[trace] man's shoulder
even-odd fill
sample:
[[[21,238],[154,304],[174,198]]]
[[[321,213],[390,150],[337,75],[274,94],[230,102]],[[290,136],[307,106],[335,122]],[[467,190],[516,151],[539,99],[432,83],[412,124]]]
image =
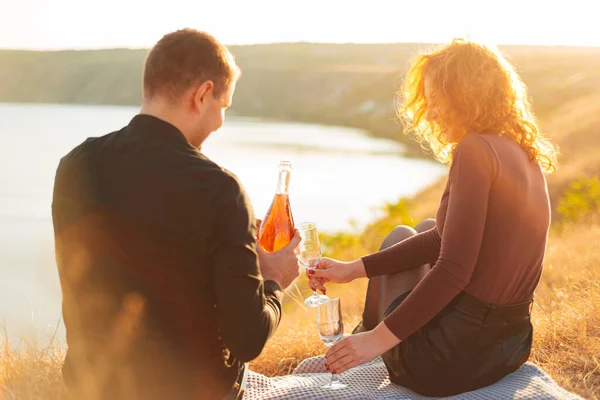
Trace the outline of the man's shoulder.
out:
[[[75,147],[65,155],[61,159],[61,164],[66,164],[74,162],[79,159],[87,157],[99,152],[103,148],[105,144],[111,141],[122,130],[118,130],[98,137],[89,137]]]
[[[243,188],[239,179],[234,173],[219,165],[202,154],[197,154],[199,155],[190,161],[194,164],[194,168],[198,171],[202,171],[203,174],[207,174],[214,180],[229,191],[238,192],[243,191]]]
[[[187,180],[189,188],[201,197],[206,199],[210,198],[211,204],[229,207],[233,205],[247,209],[252,208],[250,199],[243,185],[236,174],[212,161],[204,156],[200,154],[193,162],[195,164],[193,168],[186,168],[186,175],[192,179]]]

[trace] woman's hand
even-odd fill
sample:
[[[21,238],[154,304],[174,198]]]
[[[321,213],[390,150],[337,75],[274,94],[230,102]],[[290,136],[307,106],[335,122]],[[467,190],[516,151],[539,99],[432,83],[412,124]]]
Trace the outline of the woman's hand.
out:
[[[401,342],[388,328],[382,321],[373,331],[356,334],[348,336],[332,346],[325,355],[326,359],[325,365],[328,371],[338,374],[351,368],[368,362],[373,360]]]
[[[351,262],[343,262],[327,258],[322,258],[316,270],[306,270],[307,277],[309,278],[309,285],[314,290],[318,289],[325,294],[325,289],[324,285],[329,282],[336,283],[348,283],[360,277],[366,277],[366,274],[364,264],[361,259]]]

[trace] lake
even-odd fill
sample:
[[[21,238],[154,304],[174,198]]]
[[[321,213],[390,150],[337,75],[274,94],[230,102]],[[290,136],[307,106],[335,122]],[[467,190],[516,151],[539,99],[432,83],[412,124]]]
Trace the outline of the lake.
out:
[[[257,217],[262,218],[274,196],[279,160],[292,161],[293,169],[290,184],[290,199],[295,222],[316,221],[322,231],[352,230],[351,220],[357,229],[377,216],[379,208],[385,204],[413,194],[446,173],[446,168],[438,163],[403,157],[403,146],[393,141],[369,137],[365,132],[348,128],[269,121],[230,116],[222,129],[211,136],[203,147],[203,153],[238,176],[245,187],[253,204]],[[99,136],[121,128],[139,111],[137,107],[30,104],[0,104],[0,326],[5,324],[10,339],[22,338],[43,344],[52,333],[58,329],[58,338],[64,337],[60,308],[61,294],[54,259],[51,201],[54,176],[60,158],[88,137]]]

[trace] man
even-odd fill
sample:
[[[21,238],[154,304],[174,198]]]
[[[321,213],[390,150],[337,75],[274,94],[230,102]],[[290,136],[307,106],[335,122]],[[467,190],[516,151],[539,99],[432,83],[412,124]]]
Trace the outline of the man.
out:
[[[150,52],[145,63],[141,112],[125,128],[99,138],[89,138],[61,160],[56,175],[53,206],[57,262],[63,294],[63,312],[69,347],[62,373],[66,384],[76,399],[212,399],[241,397],[244,364],[257,357],[280,322],[282,292],[299,274],[294,250],[300,240],[297,234],[287,247],[275,253],[266,253],[256,246],[256,226],[251,205],[237,178],[202,155],[200,149],[205,139],[223,125],[225,109],[230,105],[239,70],[227,49],[210,35],[189,28],[165,35]]]

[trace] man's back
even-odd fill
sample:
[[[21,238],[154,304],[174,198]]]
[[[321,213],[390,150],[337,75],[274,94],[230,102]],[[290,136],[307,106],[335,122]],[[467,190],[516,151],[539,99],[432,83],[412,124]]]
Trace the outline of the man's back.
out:
[[[236,178],[197,152],[174,126],[153,117],[139,114],[126,128],[100,138],[89,139],[63,158],[57,172],[53,205],[57,258],[63,294],[63,310],[69,348],[64,368],[65,380],[70,387],[80,386],[87,393],[91,388],[89,379],[105,392],[102,398],[218,398],[230,391],[242,363],[256,356],[278,323],[279,305],[275,296],[267,297],[266,308],[254,244],[255,229],[251,208]],[[236,348],[238,328],[249,317],[249,339]],[[237,313],[234,293],[240,296],[242,314]]]

